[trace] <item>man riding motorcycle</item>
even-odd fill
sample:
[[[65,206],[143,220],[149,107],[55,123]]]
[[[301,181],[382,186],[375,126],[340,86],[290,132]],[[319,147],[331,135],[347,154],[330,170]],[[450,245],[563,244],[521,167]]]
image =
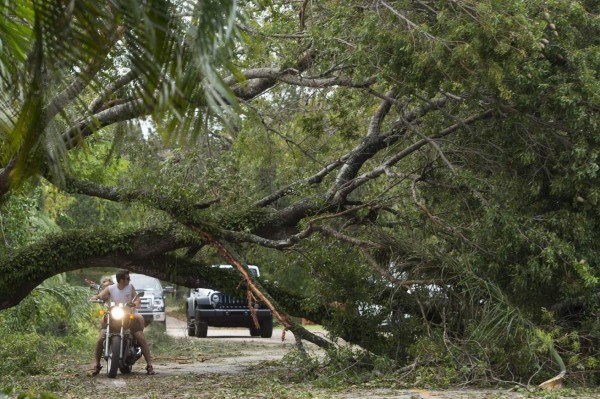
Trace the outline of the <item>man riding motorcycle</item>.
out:
[[[100,292],[96,295],[92,296],[92,300],[101,299],[105,301],[109,300],[112,302],[126,304],[130,303],[132,299],[137,297],[136,290],[130,283],[129,271],[125,269],[120,269],[116,274],[117,283],[107,286]],[[148,345],[143,332],[145,325],[143,317],[134,311],[135,317],[131,325],[131,332],[137,340],[142,350],[142,352],[147,364],[146,369],[148,375],[154,375],[155,371],[153,370],[152,361]],[[91,375],[97,375],[102,368],[101,361],[102,349],[106,331],[103,329],[99,336],[96,346],[95,353],[96,364]],[[140,301],[138,297],[135,303],[136,308],[140,306]]]

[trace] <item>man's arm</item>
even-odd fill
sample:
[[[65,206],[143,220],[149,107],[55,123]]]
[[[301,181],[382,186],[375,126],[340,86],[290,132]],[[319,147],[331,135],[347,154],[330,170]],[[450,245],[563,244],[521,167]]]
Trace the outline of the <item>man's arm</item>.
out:
[[[97,294],[92,296],[91,299],[94,300],[100,299],[105,300],[107,300],[109,297],[110,296],[109,289],[108,287],[105,287],[102,291]]]
[[[134,285],[131,285],[132,289],[132,294],[135,299],[134,303],[136,308],[140,308],[141,306],[141,300],[138,296],[137,298],[137,292],[133,286]]]

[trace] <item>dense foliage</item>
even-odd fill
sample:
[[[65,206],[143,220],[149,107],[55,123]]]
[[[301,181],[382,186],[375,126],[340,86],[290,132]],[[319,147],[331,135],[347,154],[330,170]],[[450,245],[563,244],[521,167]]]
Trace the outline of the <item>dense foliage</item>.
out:
[[[97,333],[97,319],[89,299],[89,289],[67,285],[64,280],[64,275],[58,275],[38,287],[24,300],[17,306],[0,313],[0,333],[3,339],[0,345],[0,355],[3,360],[0,366],[0,376],[5,384],[8,376],[40,374],[47,372],[52,363],[48,360],[62,353],[79,354],[89,353]]]
[[[399,367],[418,366],[421,378],[443,381],[543,380],[566,369],[577,382],[596,382],[600,326],[597,321],[599,265],[600,10],[596,1],[534,0],[433,1],[199,2],[155,0],[137,8],[121,0],[94,10],[92,1],[74,2],[74,9],[46,9],[37,0],[18,7],[2,5],[0,40],[9,50],[0,59],[3,88],[19,83],[2,94],[0,194],[3,199],[1,225],[15,226],[9,239],[4,227],[0,266],[7,283],[31,274],[36,279],[79,267],[128,265],[131,269],[192,286],[209,264],[229,262],[260,264],[264,271],[263,285],[248,281],[248,288],[283,312],[279,322],[308,340],[317,340],[285,315],[311,318],[326,326],[334,338],[341,338]],[[55,20],[73,21],[74,49],[57,45]],[[32,218],[43,216],[63,230],[30,235]],[[32,288],[23,284],[18,295],[0,295],[0,306],[11,307]],[[101,38],[86,23],[89,12],[103,21]],[[31,122],[31,112],[45,116]],[[55,253],[69,247],[68,257]],[[38,256],[41,247],[51,255]]]

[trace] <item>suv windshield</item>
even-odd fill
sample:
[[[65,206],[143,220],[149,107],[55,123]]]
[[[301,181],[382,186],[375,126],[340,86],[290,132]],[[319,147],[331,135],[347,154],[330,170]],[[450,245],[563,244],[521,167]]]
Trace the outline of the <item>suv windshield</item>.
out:
[[[255,277],[260,277],[260,273],[258,267],[253,265],[248,265],[248,267],[250,271],[253,275]],[[213,267],[218,267],[222,269],[229,269],[232,271],[237,270],[230,265],[213,265]]]
[[[141,291],[162,291],[162,288],[158,280],[152,277],[141,275],[130,274],[131,279],[131,283],[135,288],[136,290]]]

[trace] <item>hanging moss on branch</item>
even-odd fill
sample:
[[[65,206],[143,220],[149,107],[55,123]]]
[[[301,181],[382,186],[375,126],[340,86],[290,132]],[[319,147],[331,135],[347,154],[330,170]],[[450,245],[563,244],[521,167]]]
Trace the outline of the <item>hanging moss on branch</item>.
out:
[[[116,267],[129,265],[165,252],[190,245],[194,242],[180,234],[181,230],[167,227],[117,232],[100,229],[88,231],[73,231],[53,236],[25,248],[5,258],[0,260],[0,272],[3,277],[0,283],[0,308],[14,306],[37,285],[47,278],[60,273],[86,267]]]

